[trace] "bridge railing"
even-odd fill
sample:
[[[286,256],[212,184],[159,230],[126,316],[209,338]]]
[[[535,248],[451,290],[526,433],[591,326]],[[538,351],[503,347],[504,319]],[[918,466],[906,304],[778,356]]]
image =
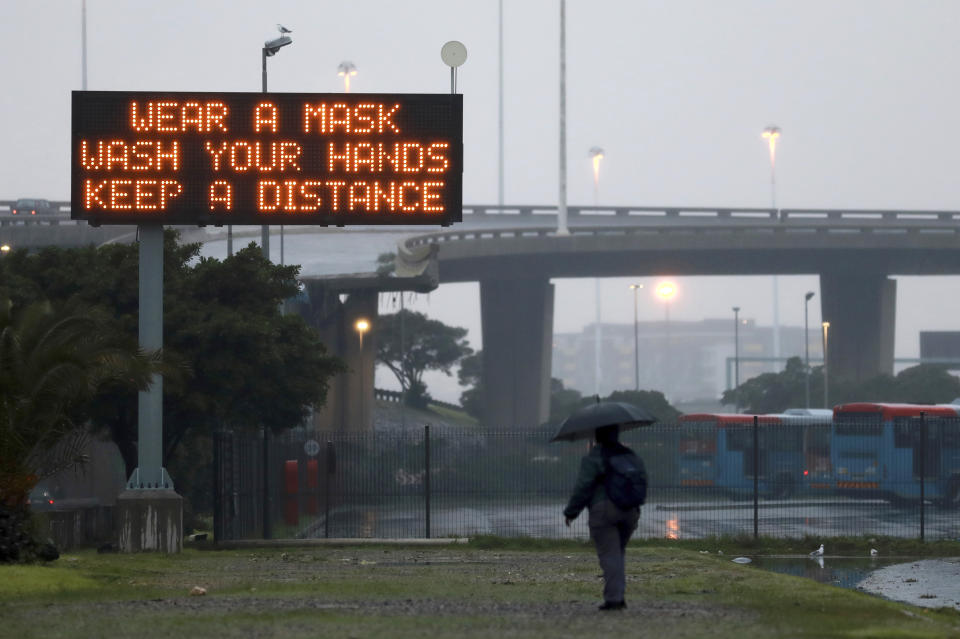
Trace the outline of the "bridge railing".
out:
[[[607,218],[671,220],[682,219],[715,219],[720,220],[741,219],[754,221],[760,219],[781,221],[818,219],[829,220],[925,220],[960,221],[960,211],[895,209],[834,209],[722,207],[632,206],[568,206],[567,211],[568,219],[600,219]],[[557,217],[558,210],[556,206],[524,205],[463,205],[464,219],[531,219]],[[23,217],[17,216],[17,220],[70,220],[71,201],[50,200],[51,205],[59,212],[55,214]],[[12,217],[11,212],[15,200],[0,200],[0,218]]]
[[[631,206],[568,206],[567,211],[568,219],[591,218],[679,219],[684,218],[700,219],[709,218],[723,220],[740,218],[749,220],[766,219],[780,221],[795,219],[816,219],[835,220],[846,219],[869,220],[905,220],[903,219],[954,221],[960,220],[960,211],[892,209],[834,209],[719,207]],[[555,217],[558,211],[556,206],[523,205],[519,206],[475,205],[463,205],[464,218],[499,218],[506,219],[548,217]]]

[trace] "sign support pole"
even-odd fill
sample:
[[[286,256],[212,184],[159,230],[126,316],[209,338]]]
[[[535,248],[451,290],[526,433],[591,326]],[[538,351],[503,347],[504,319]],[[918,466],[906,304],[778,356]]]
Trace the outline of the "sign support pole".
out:
[[[163,345],[162,327],[163,317],[163,227],[159,225],[140,225],[139,230],[139,346],[146,351],[159,351]],[[161,376],[154,375],[150,388],[139,393],[138,410],[138,467],[133,476],[128,487],[140,489],[173,488],[172,482],[162,467],[162,407],[163,381]]]
[[[162,465],[163,445],[163,384],[161,375],[154,375],[149,388],[138,393],[138,466],[128,481],[126,489],[117,498],[119,548],[125,552],[151,551],[178,552],[182,549],[182,498],[173,491],[173,482]],[[139,245],[139,346],[146,351],[160,351],[163,345],[163,262],[164,232],[161,224],[138,225]]]

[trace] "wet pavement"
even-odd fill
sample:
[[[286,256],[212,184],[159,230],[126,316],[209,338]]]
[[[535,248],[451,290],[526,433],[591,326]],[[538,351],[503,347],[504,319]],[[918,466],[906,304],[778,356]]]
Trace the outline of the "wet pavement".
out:
[[[960,557],[939,559],[927,559],[895,564],[876,570],[866,577],[857,587],[862,590],[889,599],[929,608],[948,607],[960,610]]]

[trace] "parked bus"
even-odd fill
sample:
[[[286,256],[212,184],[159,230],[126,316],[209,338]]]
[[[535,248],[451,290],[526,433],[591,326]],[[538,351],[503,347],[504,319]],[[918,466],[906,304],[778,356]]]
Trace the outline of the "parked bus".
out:
[[[922,469],[925,497],[952,506],[960,505],[960,404],[929,405],[874,403],[851,403],[834,407],[834,431],[832,454],[837,489],[845,494],[882,496],[891,499],[918,499],[920,495],[920,478]],[[922,440],[921,412],[925,418],[926,438]]]
[[[757,416],[759,445],[758,454],[759,467],[758,491],[765,496],[784,498],[803,492],[831,490],[829,450],[831,415],[829,411],[814,413],[801,410],[787,413]],[[754,476],[753,431],[754,416],[742,414],[715,414],[702,413],[680,416],[681,427],[678,444],[679,486],[715,488],[739,497],[753,493]]]

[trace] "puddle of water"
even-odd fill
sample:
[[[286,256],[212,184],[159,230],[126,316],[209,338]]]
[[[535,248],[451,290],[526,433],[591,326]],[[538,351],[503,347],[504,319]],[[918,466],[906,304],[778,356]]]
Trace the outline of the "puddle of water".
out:
[[[782,556],[765,556],[751,557],[753,566],[766,570],[813,579],[817,582],[855,590],[857,585],[873,571],[891,565],[903,563],[911,558],[866,558],[832,557],[828,556],[812,558],[807,556],[786,555]]]

